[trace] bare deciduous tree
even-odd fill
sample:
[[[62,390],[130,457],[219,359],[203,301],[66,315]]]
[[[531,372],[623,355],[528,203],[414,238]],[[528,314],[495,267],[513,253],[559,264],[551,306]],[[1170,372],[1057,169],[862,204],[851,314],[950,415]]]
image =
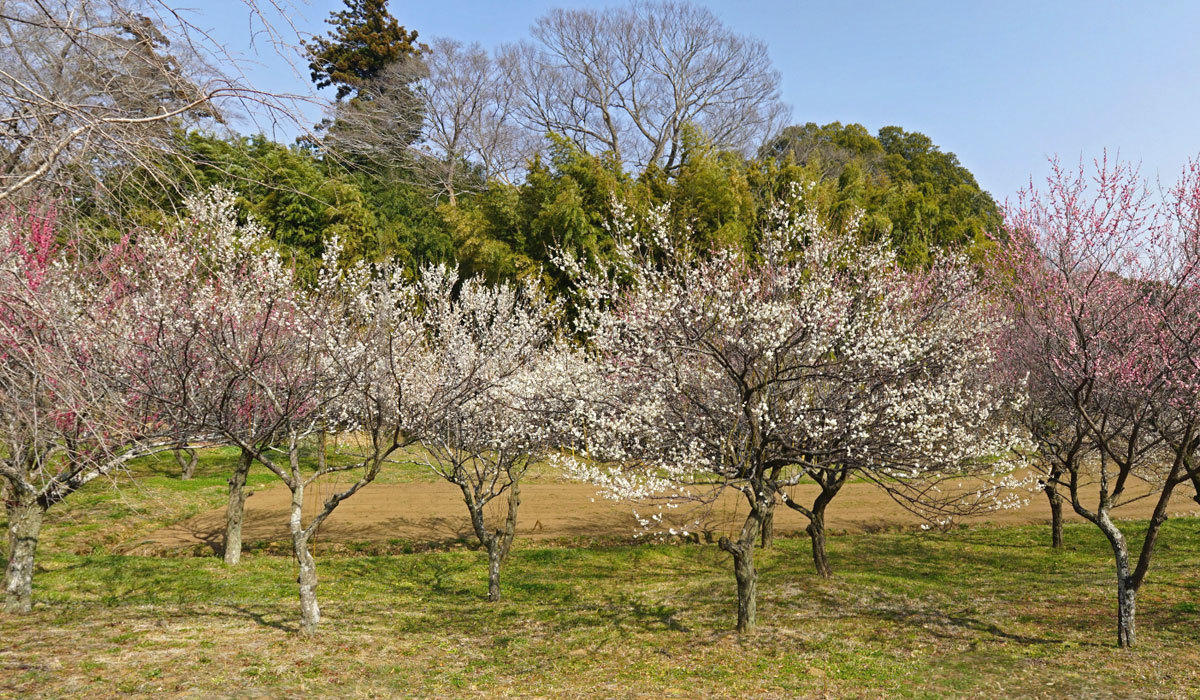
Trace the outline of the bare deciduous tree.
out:
[[[637,2],[628,7],[604,9],[554,9],[534,23],[533,41],[505,47],[500,58],[521,95],[518,114],[531,130],[566,134],[584,149],[610,151],[639,169],[655,163],[670,173],[680,165],[683,128],[690,123],[703,129],[718,148],[753,150],[779,127],[787,112],[779,98],[779,73],[773,69],[765,42],[734,33],[708,9],[688,2]]]
[[[499,68],[489,53],[477,44],[465,45],[452,39],[438,38],[418,57],[407,58],[391,65],[378,77],[363,86],[357,99],[336,104],[327,144],[336,151],[358,156],[380,165],[414,167],[422,174],[437,194],[455,202],[459,193],[484,184],[488,178],[507,178],[523,166],[532,139],[513,119],[516,95],[510,77]]]
[[[240,63],[215,40],[161,0],[0,0],[0,201],[24,191],[72,184],[84,191],[107,188],[105,179],[115,166],[133,166],[157,173],[157,155],[174,151],[170,133],[177,127],[220,122],[226,112],[251,110],[290,120],[286,98],[253,89],[239,74]],[[262,18],[258,5],[248,0],[249,11]]]

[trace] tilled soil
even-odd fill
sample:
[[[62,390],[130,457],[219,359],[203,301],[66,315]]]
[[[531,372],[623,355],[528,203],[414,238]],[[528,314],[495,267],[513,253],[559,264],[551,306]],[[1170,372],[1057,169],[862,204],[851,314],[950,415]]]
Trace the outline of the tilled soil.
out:
[[[375,483],[343,502],[319,530],[324,542],[401,542],[435,544],[474,538],[460,489],[448,483]],[[646,533],[629,504],[606,500],[590,485],[574,483],[534,483],[522,485],[517,534],[519,539],[564,540],[583,538],[627,540]],[[827,510],[827,528],[833,532],[861,532],[918,527],[923,521],[901,507],[877,486],[869,483],[848,483]],[[743,521],[748,509],[741,494],[729,492],[709,507],[667,510],[656,532],[669,531],[670,527],[712,537],[732,533]],[[151,533],[132,549],[140,553],[159,553],[220,544],[224,526],[224,508],[210,511]],[[279,485],[254,493],[247,499],[243,536],[245,543],[289,541],[288,528],[290,492]],[[1025,507],[986,513],[968,521],[1001,524],[1049,523],[1049,506],[1043,493],[1030,493]],[[803,532],[808,520],[783,505],[775,509],[775,533],[783,535]],[[1171,514],[1200,514],[1191,490],[1179,487],[1170,505]],[[1143,497],[1115,511],[1123,518],[1147,518],[1155,505],[1152,499]],[[814,484],[795,486],[792,498],[808,505],[818,492]],[[311,488],[306,497],[306,519],[322,499],[331,495]],[[493,516],[502,517],[500,508],[506,507],[505,496],[492,503]],[[636,513],[644,518],[659,512],[657,508],[642,506]],[[1065,503],[1068,522],[1082,521]]]

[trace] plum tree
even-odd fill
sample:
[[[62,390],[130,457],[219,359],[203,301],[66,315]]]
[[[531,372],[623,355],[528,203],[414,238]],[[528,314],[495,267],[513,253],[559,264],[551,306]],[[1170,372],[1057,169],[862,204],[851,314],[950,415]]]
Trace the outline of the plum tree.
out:
[[[968,271],[956,260],[919,273],[905,272],[885,245],[862,245],[857,236],[829,230],[798,194],[776,213],[755,254],[720,249],[699,255],[677,242],[683,237],[665,227],[665,215],[649,221],[649,236],[637,236],[632,223],[618,218],[618,267],[598,271],[566,256],[561,263],[575,283],[581,309],[577,329],[588,341],[591,371],[578,394],[576,444],[582,457],[567,459],[574,472],[617,497],[677,504],[688,501],[711,502],[728,488],[743,494],[750,509],[740,532],[719,542],[732,555],[738,587],[738,630],[745,631],[755,625],[757,576],[753,559],[755,543],[778,498],[810,516],[818,569],[824,559],[823,502],[808,510],[787,498],[785,488],[807,474],[829,479],[836,489],[844,480],[839,469],[863,474],[918,511],[937,515],[994,502],[1000,485],[991,482],[963,493],[939,492],[929,481],[1006,473],[1021,435],[1001,419],[1009,401],[979,373],[993,361],[988,339],[997,327]]]

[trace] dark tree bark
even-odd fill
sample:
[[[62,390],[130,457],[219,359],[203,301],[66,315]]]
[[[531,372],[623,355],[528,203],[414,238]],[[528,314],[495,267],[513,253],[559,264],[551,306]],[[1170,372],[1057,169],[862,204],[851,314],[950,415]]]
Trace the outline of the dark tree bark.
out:
[[[825,519],[826,508],[845,484],[849,474],[848,469],[839,469],[833,472],[821,471],[810,475],[822,489],[815,499],[811,507],[806,507],[792,500],[783,492],[783,500],[788,506],[804,515],[809,521],[805,531],[810,537],[814,567],[817,574],[825,578],[832,577],[832,570],[827,553]]]
[[[826,546],[826,535],[824,519],[824,506],[819,509],[814,506],[813,515],[805,530],[810,536],[814,566],[817,574],[825,578],[829,578],[833,575],[829,561]]]
[[[479,541],[486,548],[488,555],[488,599],[491,603],[501,600],[500,581],[501,567],[511,549],[514,538],[520,500],[520,482],[514,482],[509,488],[507,513],[502,527],[493,531],[487,529],[483,512],[486,502],[478,498],[468,485],[459,484],[471,516],[473,529]]]
[[[761,546],[764,550],[770,548],[773,544],[774,514],[774,502],[768,504],[762,521],[761,540]]]
[[[1063,498],[1057,492],[1053,486],[1047,485],[1045,490],[1049,501],[1051,512],[1051,519],[1052,549],[1061,549],[1063,546]]]
[[[9,488],[11,496],[6,505],[9,538],[8,563],[5,575],[5,610],[10,613],[22,614],[30,612],[32,607],[32,585],[36,551],[47,504],[35,494]]]
[[[246,492],[245,488],[250,467],[254,458],[252,453],[247,450],[243,449],[235,466],[233,473],[228,481],[229,485],[229,491],[224,539],[223,555],[225,564],[235,565],[240,562],[242,550],[242,528],[244,520],[244,508],[246,497]]]
[[[733,556],[735,578],[737,583],[737,631],[743,633],[753,629],[756,624],[757,612],[757,573],[754,563],[754,547],[760,535],[764,513],[761,504],[754,502],[736,542],[726,537],[722,537],[719,542],[719,547]]]
[[[189,480],[193,478],[198,462],[198,453],[196,449],[186,447],[182,447],[174,450],[174,457],[181,471],[181,480]]]
[[[1065,500],[1063,493],[1059,490],[1064,474],[1071,470],[1075,469],[1081,453],[1082,438],[1077,438],[1075,443],[1066,454],[1065,459],[1067,466],[1060,462],[1054,462],[1046,479],[1040,482],[1047,497],[1051,512],[1051,526],[1052,548],[1057,550],[1063,548],[1063,507]]]

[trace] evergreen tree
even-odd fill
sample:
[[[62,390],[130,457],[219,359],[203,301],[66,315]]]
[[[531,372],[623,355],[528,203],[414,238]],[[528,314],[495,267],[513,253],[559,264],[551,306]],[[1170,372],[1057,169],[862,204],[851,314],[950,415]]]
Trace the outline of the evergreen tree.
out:
[[[327,22],[333,27],[327,35],[304,43],[310,59],[311,78],[318,88],[336,87],[336,99],[340,101],[349,96],[353,97],[388,66],[406,57],[418,55],[424,47],[417,42],[417,31],[407,31],[387,9],[387,0],[344,0],[345,10],[333,12]]]

